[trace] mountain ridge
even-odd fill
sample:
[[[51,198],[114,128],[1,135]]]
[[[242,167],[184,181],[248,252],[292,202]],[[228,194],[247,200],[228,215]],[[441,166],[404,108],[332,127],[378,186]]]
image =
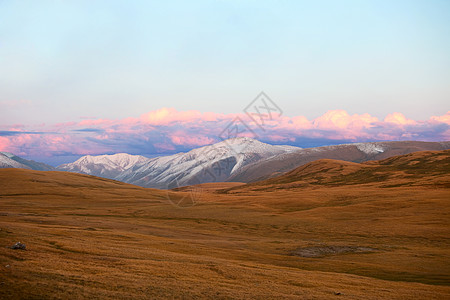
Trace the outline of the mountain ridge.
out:
[[[266,144],[254,139],[242,137],[230,139],[213,144],[194,149],[185,153],[178,153],[173,155],[151,158],[142,157],[136,163],[129,165],[126,169],[118,167],[114,155],[92,156],[85,156],[73,163],[58,166],[57,170],[76,172],[104,177],[138,185],[143,187],[164,188],[174,188],[187,185],[209,182],[226,181],[229,177],[247,164],[256,162],[262,159],[285,153],[293,152],[302,149],[298,147]],[[136,156],[121,154],[120,158],[125,158],[129,160],[137,160]]]
[[[0,152],[0,168],[19,168],[36,170],[43,171],[48,171],[55,170],[57,169],[49,165],[31,160],[27,160],[21,157],[17,156],[12,153],[8,152]]]
[[[297,167],[316,160],[326,158],[360,163],[372,160],[378,160],[398,155],[402,155],[414,152],[423,151],[436,151],[450,149],[450,141],[438,142],[406,141],[388,141],[386,142],[374,142],[346,144],[302,149],[293,153],[288,153],[272,159],[261,160],[258,164],[251,164],[241,169],[239,173],[234,174],[228,181],[241,182],[254,182],[272,178],[292,170]]]
[[[266,190],[295,189],[309,187],[318,185],[323,186],[340,186],[369,185],[384,188],[406,186],[436,187],[450,188],[450,175],[447,173],[450,168],[450,150],[442,150],[440,151],[422,151],[401,155],[391,157],[380,160],[359,163],[330,159],[321,159],[313,161],[298,167],[282,175],[272,178],[225,189],[219,192],[223,193],[245,191],[259,191]]]
[[[59,170],[91,175],[120,181],[146,187],[165,189],[169,189],[198,184],[214,182],[238,182],[249,183],[273,178],[286,173],[300,166],[319,159],[332,159],[360,163],[372,160],[377,160],[418,151],[450,149],[450,142],[431,142],[409,141],[377,142],[346,144],[303,149],[298,147],[284,145],[270,145],[254,139],[241,137],[227,140],[194,149],[188,152],[151,158],[123,153],[118,153],[110,155],[86,155],[71,163],[64,164],[54,168],[50,166],[21,158],[11,153],[0,152],[0,168],[21,168],[39,170]]]

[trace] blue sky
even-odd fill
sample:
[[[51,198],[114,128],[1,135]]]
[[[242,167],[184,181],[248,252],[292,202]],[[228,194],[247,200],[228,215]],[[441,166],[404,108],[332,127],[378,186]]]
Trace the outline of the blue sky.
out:
[[[220,141],[220,134],[238,115],[253,130],[257,131],[257,138],[264,142],[308,147],[343,143],[394,140],[444,141],[450,139],[450,0],[410,1],[218,1],[0,1],[0,150],[55,165],[88,154],[96,155],[124,152],[149,156],[176,153]],[[262,91],[266,92],[283,112],[263,129],[242,111]]]
[[[450,1],[69,1],[4,1],[0,2],[0,104],[2,125],[21,123],[33,124],[80,120],[80,117],[113,118],[137,117],[143,113],[165,107],[173,107],[179,110],[195,109],[204,112],[237,113],[262,90],[269,94],[289,116],[302,115],[312,119],[334,109],[343,109],[351,113],[368,113],[381,118],[392,112],[401,112],[410,118],[418,120],[444,114],[449,109],[450,79]]]

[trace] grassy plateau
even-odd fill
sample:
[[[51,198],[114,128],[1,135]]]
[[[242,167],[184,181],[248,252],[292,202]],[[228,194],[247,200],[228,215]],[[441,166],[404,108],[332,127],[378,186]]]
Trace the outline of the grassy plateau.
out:
[[[237,183],[213,183],[170,191],[143,188],[111,180],[74,173],[17,169],[0,169],[0,299],[7,299],[100,299],[104,298],[125,299],[161,298],[270,299],[450,299],[450,151],[418,152],[378,161],[359,164],[333,160],[320,160],[307,164],[279,177],[245,185]],[[19,241],[26,244],[26,250],[16,250],[9,248]]]

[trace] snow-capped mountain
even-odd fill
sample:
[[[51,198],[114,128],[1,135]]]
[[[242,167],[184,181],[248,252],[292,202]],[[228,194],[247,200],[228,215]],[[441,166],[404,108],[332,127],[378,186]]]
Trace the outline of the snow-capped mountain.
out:
[[[32,160],[27,160],[8,152],[0,152],[0,168],[19,168],[36,170],[45,171],[50,170],[54,170],[56,169],[52,167],[43,163],[36,162]]]
[[[203,147],[185,153],[181,153],[169,156],[155,158],[144,164],[140,167],[136,167],[131,170],[125,172],[115,179],[147,187],[167,188],[207,182],[216,182],[225,181],[241,168],[247,165],[269,157],[299,150],[302,148],[287,146],[275,146],[263,143],[253,139],[247,138],[234,138],[216,144]]]
[[[225,181],[242,167],[273,156],[300,150],[301,148],[290,146],[269,145],[250,138],[234,138],[211,145],[192,150],[186,153],[179,153],[174,155],[152,158],[124,154],[93,156],[85,156],[72,163],[59,166],[59,170],[82,173],[114,179],[146,187],[163,188],[170,188],[199,183]]]
[[[112,155],[106,155],[92,156],[90,155],[84,156],[72,163],[65,164],[58,166],[58,170],[87,174],[107,178],[114,179],[122,173],[138,164],[142,164],[151,160],[143,156],[126,154],[125,152]]]
[[[113,179],[145,187],[164,188],[173,188],[188,185],[209,182],[233,181],[240,182],[252,182],[277,176],[312,161],[325,158],[356,162],[363,162],[369,160],[377,160],[418,151],[450,149],[450,142],[427,142],[409,141],[387,142],[357,143],[304,149],[291,146],[277,146],[266,144],[250,138],[235,138],[189,151],[189,152],[153,158],[123,153],[111,155],[85,156],[72,163],[61,165],[56,169],[63,171],[69,171]],[[0,168],[21,168],[37,170],[56,170],[45,164],[21,158],[11,153],[0,152]]]

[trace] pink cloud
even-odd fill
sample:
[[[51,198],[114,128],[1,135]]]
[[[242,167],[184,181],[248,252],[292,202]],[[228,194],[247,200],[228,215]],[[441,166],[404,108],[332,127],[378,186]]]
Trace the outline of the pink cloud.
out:
[[[300,129],[308,129],[312,128],[313,124],[307,118],[303,116],[296,116],[292,118],[287,118],[288,120],[290,119],[295,128]]]
[[[353,114],[355,115],[350,115],[344,110],[332,110],[325,113],[325,114],[317,118],[313,121],[314,127],[322,129],[341,129],[360,128],[369,127],[373,124],[379,120],[375,117],[373,117],[366,113],[361,115]]]
[[[224,115],[211,112],[202,113],[199,111],[192,110],[186,111],[178,111],[173,108],[165,108],[165,107],[155,111],[151,111],[145,114],[141,115],[141,121],[148,124],[153,125],[168,125],[175,122],[191,122],[195,120],[210,121],[218,121],[219,119],[224,117]]]
[[[201,113],[197,111],[190,111],[180,112],[172,108],[161,108],[161,109],[144,114],[141,116],[141,120],[147,124],[156,125],[167,125],[173,122],[183,122],[190,121],[194,119],[197,119],[201,117]]]
[[[173,144],[178,145],[200,146],[206,145],[214,143],[215,140],[206,136],[196,135],[198,136],[193,136],[187,135],[183,132],[179,131],[175,133],[170,135],[170,138]]]
[[[5,152],[9,151],[11,148],[10,143],[11,145],[11,142],[9,138],[7,137],[0,136],[0,151]]]
[[[448,111],[445,115],[441,116],[432,116],[430,119],[431,121],[439,123],[444,123],[448,125],[450,125],[450,111]]]
[[[99,119],[92,119],[33,127],[19,124],[3,127],[0,132],[0,151],[7,151],[26,156],[53,155],[80,155],[125,152],[136,154],[152,154],[185,151],[197,147],[213,143],[221,140],[221,134],[237,116],[246,124],[239,136],[254,137],[254,133],[265,142],[285,143],[302,146],[302,140],[339,141],[355,141],[406,140],[442,141],[450,139],[450,111],[441,116],[434,116],[427,120],[412,120],[397,112],[388,115],[382,120],[367,114],[350,114],[344,110],[332,110],[312,120],[300,115],[292,117],[283,116],[272,120],[265,120],[263,129],[259,127],[245,114],[221,114],[210,112],[203,113],[199,111],[178,111],[173,108],[163,108],[143,114],[138,118],[128,118],[119,120]]]
[[[84,120],[78,123],[79,126],[90,126],[105,125],[112,124],[113,122],[113,121],[105,119],[98,119],[94,120]]]
[[[391,123],[399,125],[413,125],[417,123],[416,121],[409,119],[406,118],[402,113],[395,112],[391,114],[390,114],[385,117],[384,122]]]
[[[273,134],[269,134],[268,136],[267,134],[267,139],[274,142],[294,142],[295,140],[296,139],[292,137],[288,137],[281,135]]]
[[[157,142],[159,143],[154,143],[155,148],[162,150],[165,150],[172,151],[176,149],[172,144],[168,143],[161,143]]]

